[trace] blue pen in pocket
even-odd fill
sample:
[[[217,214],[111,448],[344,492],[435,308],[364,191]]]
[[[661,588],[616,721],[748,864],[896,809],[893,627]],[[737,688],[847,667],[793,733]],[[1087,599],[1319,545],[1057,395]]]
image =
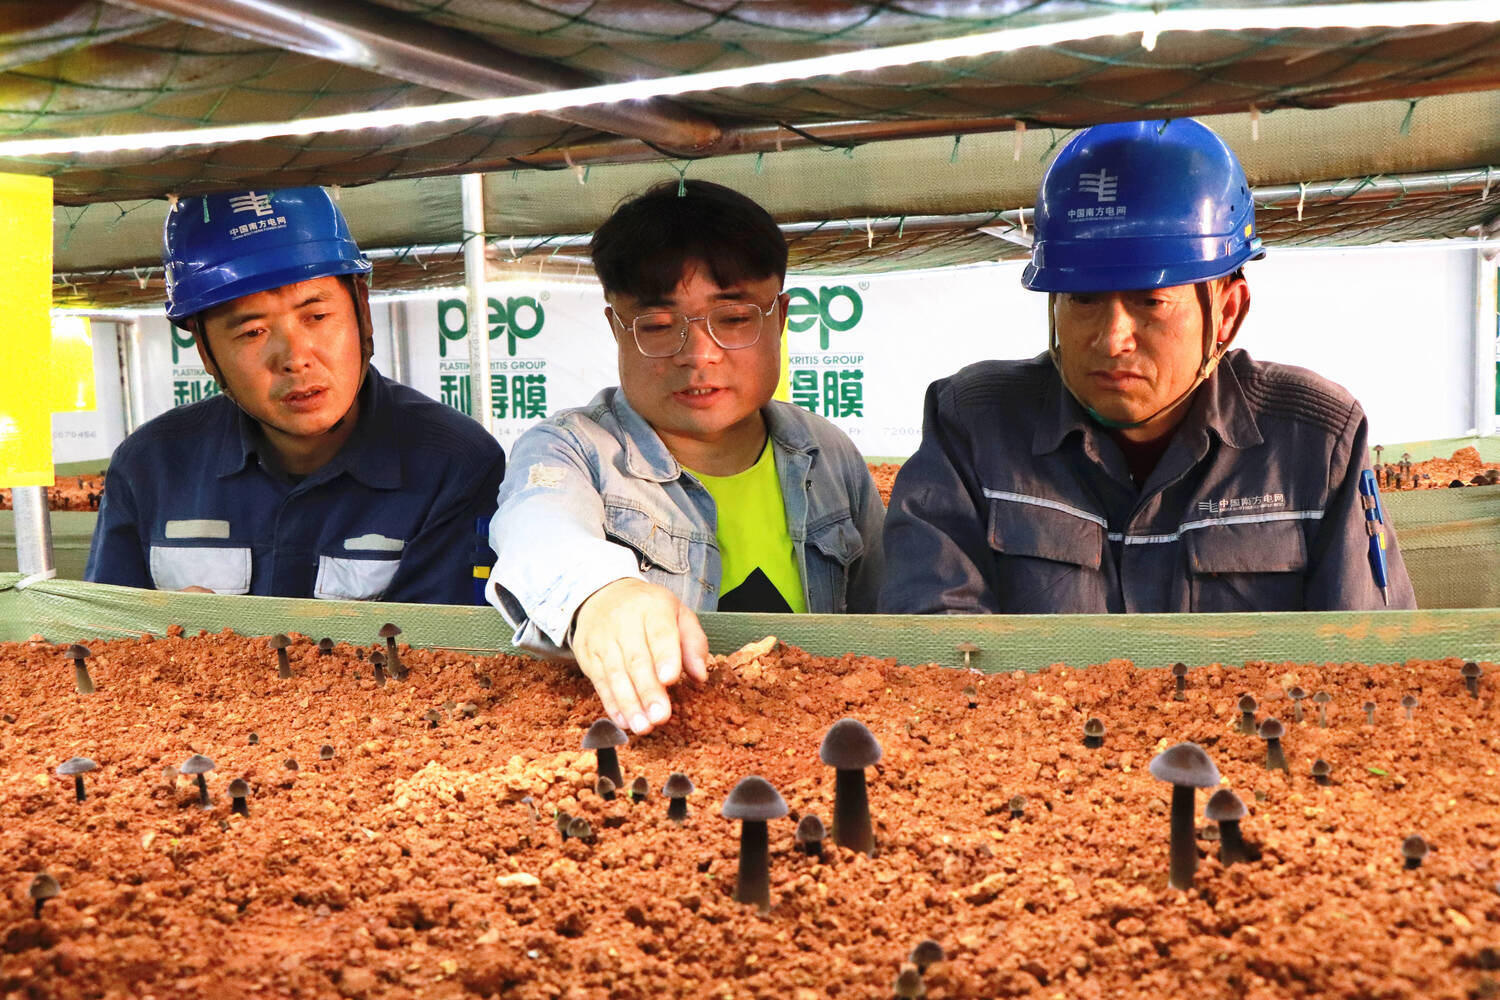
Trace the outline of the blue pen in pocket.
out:
[[[1385,604],[1389,605],[1389,591],[1383,511],[1374,475],[1370,469],[1364,469],[1361,474],[1359,486],[1362,506],[1365,513],[1367,533],[1369,537],[1369,557],[1375,582],[1380,587]]]

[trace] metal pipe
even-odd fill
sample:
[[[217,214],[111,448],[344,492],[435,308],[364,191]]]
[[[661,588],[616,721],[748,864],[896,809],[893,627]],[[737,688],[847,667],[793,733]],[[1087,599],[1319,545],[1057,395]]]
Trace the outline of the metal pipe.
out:
[[[1318,181],[1305,184],[1267,185],[1252,188],[1252,196],[1257,203],[1263,204],[1295,200],[1304,197],[1310,200],[1362,200],[1381,199],[1400,194],[1449,193],[1464,193],[1484,190],[1493,175],[1488,167],[1466,169],[1402,175],[1380,175],[1364,178],[1347,178],[1330,181]]]
[[[408,306],[405,301],[398,300],[388,303],[391,365],[390,377],[401,384],[410,384],[408,379],[409,369],[408,344],[409,336],[409,323]]]
[[[1482,249],[1472,252],[1475,295],[1473,342],[1473,404],[1474,432],[1477,436],[1486,437],[1495,433],[1497,400],[1496,395],[1497,361],[1500,357],[1497,351],[1500,341],[1497,337],[1497,280],[1496,265],[1487,259]]]
[[[46,488],[38,486],[16,487],[12,490],[12,499],[18,571],[26,576],[55,570],[50,520]]]
[[[160,15],[283,50],[288,50],[473,99],[586,87],[599,81],[547,61],[499,49],[467,33],[442,27],[384,6],[344,0],[126,0],[110,0],[120,6]],[[709,150],[722,138],[717,123],[664,100],[650,100],[562,110],[547,116],[610,133],[642,139],[682,154]]]
[[[137,414],[136,391],[132,369],[133,363],[132,358],[131,329],[132,323],[116,323],[117,370],[121,391],[121,408],[123,429],[126,435],[132,433],[138,425]]]
[[[471,414],[490,434],[494,432],[491,398],[488,309],[487,304],[483,176],[479,174],[464,174],[461,179],[462,212],[464,232],[465,281],[467,293],[467,328],[471,398]]]

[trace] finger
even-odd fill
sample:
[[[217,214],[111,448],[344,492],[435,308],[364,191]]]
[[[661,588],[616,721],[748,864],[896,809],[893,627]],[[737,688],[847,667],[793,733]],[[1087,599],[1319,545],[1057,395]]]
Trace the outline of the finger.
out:
[[[681,675],[680,653],[675,612],[665,611],[653,615],[643,622],[646,656],[632,663],[632,678],[638,693],[646,707],[648,718],[653,725],[659,725],[670,717],[671,707],[666,685],[675,682]]]
[[[600,659],[591,649],[576,647],[574,652],[581,670],[594,687],[602,703],[604,714],[623,730],[626,726],[627,720],[620,708],[608,679],[608,674]]]
[[[697,617],[686,605],[680,605],[678,612],[679,654],[682,663],[691,677],[700,682],[706,681],[707,677],[709,649],[707,638]]]
[[[612,643],[608,654],[604,659],[605,666],[604,677],[607,682],[623,718],[622,728],[628,728],[638,734],[649,732],[651,725],[644,706],[637,694],[628,665],[630,651],[618,643]]]

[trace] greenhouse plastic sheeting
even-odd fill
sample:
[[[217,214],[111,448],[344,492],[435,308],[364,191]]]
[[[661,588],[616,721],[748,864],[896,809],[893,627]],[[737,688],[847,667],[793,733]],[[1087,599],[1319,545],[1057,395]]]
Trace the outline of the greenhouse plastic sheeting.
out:
[[[1216,662],[1236,664],[1251,660],[1322,662],[1403,662],[1410,658],[1459,657],[1494,661],[1500,653],[1500,609],[1469,611],[1299,613],[1268,615],[993,616],[848,616],[709,613],[701,616],[714,653],[726,653],[769,634],[819,655],[858,654],[894,658],[900,662],[962,666],[957,644],[970,641],[981,648],[971,665],[985,671],[1036,670],[1061,661],[1078,668],[1120,657],[1144,666],[1159,666],[1180,660],[1194,665]],[[227,628],[249,636],[291,631],[357,643],[371,643],[384,621],[398,622],[411,645],[472,651],[479,655],[516,652],[498,612],[488,608],[383,604],[165,593],[57,580],[41,581],[17,590],[17,575],[0,576],[0,639],[16,641],[38,633],[55,642],[165,633],[169,625],[180,624],[190,634]]]

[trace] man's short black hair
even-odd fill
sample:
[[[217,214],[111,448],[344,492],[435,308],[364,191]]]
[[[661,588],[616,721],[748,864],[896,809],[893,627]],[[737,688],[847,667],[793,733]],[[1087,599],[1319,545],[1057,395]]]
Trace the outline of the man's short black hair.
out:
[[[750,198],[720,184],[687,179],[680,190],[678,181],[667,181],[622,204],[595,233],[590,244],[593,266],[606,294],[626,294],[647,303],[667,299],[682,278],[686,262],[702,260],[716,284],[726,288],[742,282],[785,277],[788,258],[786,240],[770,214]]]

